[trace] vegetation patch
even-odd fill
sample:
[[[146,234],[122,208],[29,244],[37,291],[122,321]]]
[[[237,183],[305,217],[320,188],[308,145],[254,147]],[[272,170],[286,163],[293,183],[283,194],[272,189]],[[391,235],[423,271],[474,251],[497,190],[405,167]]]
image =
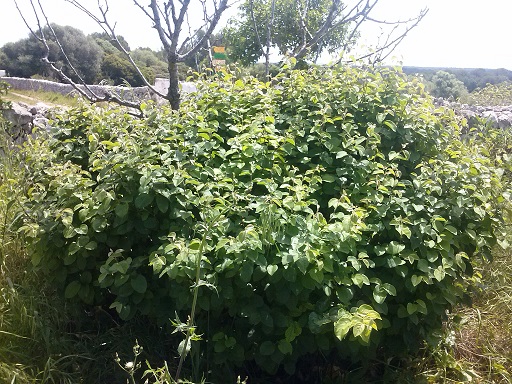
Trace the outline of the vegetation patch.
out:
[[[66,298],[116,310],[122,321],[143,315],[162,325],[173,319],[178,326],[191,314],[192,286],[199,287],[194,328],[209,344],[181,343],[181,351],[190,349],[199,356],[209,355],[216,364],[239,365],[251,362],[271,373],[281,367],[294,373],[296,363],[321,354],[364,359],[384,350],[397,354],[416,349],[425,340],[436,340],[447,312],[467,297],[476,257],[489,258],[502,217],[500,177],[488,159],[462,146],[453,114],[434,109],[429,98],[421,93],[419,84],[408,83],[400,73],[387,69],[368,71],[348,68],[340,72],[287,71],[276,77],[274,85],[252,79],[235,80],[229,73],[199,84],[199,92],[183,102],[179,112],[142,106],[146,117],[138,120],[118,110],[99,110],[82,106],[57,118],[48,140],[35,142],[26,153],[29,186],[21,229],[30,240],[31,261],[59,287]]]

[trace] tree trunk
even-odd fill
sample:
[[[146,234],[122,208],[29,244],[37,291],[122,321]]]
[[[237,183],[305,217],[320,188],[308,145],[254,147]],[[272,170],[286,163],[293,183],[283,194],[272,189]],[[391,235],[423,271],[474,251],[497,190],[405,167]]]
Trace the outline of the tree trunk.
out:
[[[178,110],[180,106],[179,78],[178,75],[178,63],[174,55],[168,55],[168,63],[169,77],[170,83],[168,91],[167,98],[173,110]]]

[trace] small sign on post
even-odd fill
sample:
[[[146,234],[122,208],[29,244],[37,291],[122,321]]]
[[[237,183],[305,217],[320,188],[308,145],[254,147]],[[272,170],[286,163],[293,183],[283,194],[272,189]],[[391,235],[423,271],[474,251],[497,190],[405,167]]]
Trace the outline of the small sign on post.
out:
[[[212,64],[216,69],[216,67],[225,66],[226,64],[226,58],[227,58],[224,46],[216,46],[212,47],[213,53],[213,57]]]

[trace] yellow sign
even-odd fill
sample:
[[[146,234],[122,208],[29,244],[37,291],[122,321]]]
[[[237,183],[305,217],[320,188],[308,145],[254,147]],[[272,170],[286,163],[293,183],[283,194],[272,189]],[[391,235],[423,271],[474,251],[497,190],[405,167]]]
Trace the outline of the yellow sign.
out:
[[[214,46],[213,49],[214,52],[217,53],[225,53],[225,47],[223,46]]]

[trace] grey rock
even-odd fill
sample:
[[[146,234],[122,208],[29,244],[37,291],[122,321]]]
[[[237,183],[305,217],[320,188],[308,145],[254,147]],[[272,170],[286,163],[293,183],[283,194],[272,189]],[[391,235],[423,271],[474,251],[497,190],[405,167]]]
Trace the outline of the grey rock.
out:
[[[26,125],[32,123],[33,117],[32,113],[26,107],[19,103],[12,103],[11,108],[3,111],[3,117],[12,124],[16,126],[21,126]]]

